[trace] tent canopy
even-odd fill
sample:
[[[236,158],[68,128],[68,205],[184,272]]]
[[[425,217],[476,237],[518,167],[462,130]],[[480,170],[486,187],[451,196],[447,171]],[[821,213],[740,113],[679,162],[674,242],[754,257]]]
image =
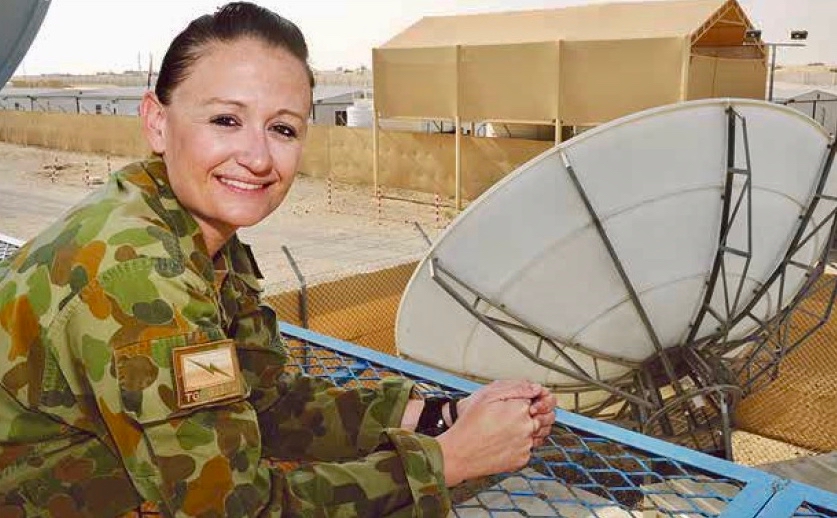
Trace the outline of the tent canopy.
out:
[[[383,49],[466,45],[487,45],[542,42],[564,40],[616,40],[679,37],[691,36],[725,4],[726,0],[686,0],[682,1],[662,1],[589,5],[564,8],[451,16],[425,17],[383,45]]]
[[[595,125],[641,109],[693,98],[728,96],[763,98],[766,73],[764,46],[759,42],[745,42],[745,32],[753,26],[736,0],[684,0],[603,4],[554,9],[424,18],[373,51],[376,109],[381,117],[406,117],[580,125]]]

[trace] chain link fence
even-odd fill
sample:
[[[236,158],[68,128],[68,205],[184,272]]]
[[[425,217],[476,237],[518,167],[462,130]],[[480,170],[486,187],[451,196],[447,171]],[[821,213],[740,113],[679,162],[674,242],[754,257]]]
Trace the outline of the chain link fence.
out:
[[[837,319],[826,313],[824,324],[799,347],[785,357],[768,385],[743,400],[737,413],[737,425],[742,429],[817,452],[829,452],[837,450],[837,436],[834,432],[837,422]],[[815,284],[810,295],[801,305],[800,310],[795,313],[786,332],[793,336],[801,334],[809,329],[812,321],[821,318],[832,294],[837,277],[834,273],[825,273]]]
[[[387,354],[396,355],[395,336],[395,321],[401,298],[422,254],[415,254],[376,263],[367,263],[354,269],[306,275],[288,247],[282,247],[289,266],[295,272],[295,278],[269,287],[263,301],[275,310],[279,319],[330,336],[362,345]]]

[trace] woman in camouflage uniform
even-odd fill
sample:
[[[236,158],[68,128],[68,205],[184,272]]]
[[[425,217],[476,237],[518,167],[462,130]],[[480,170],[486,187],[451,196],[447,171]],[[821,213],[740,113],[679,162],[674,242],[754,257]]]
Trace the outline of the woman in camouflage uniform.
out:
[[[235,3],[195,20],[173,42],[163,62],[155,92],[145,95],[141,108],[144,133],[156,157],[129,166],[25,246],[0,269],[0,381],[0,516],[118,516],[145,501],[156,502],[166,516],[443,516],[451,506],[446,488],[468,478],[519,468],[528,461],[531,447],[541,443],[554,419],[554,398],[538,385],[514,381],[494,383],[458,403],[411,399],[412,382],[388,378],[376,389],[340,390],[324,381],[282,372],[285,361],[273,313],[259,305],[259,273],[249,249],[236,238],[236,229],[258,223],[279,206],[293,181],[307,127],[313,84],[304,37],[292,23],[253,4]],[[306,461],[298,470],[283,472],[265,465],[264,457]]]

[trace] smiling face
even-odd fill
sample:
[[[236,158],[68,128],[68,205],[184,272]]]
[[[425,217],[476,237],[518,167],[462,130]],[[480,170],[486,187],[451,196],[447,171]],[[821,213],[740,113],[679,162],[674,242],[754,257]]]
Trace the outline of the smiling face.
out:
[[[238,228],[256,224],[275,210],[284,199],[293,181],[301,155],[311,103],[311,91],[306,65],[284,49],[270,46],[256,39],[245,38],[229,42],[214,42],[207,45],[189,69],[187,77],[173,90],[169,105],[162,105],[152,93],[146,93],[141,109],[145,133],[152,150],[163,157],[173,191],[182,205],[191,213],[200,227],[210,253],[214,254]]]

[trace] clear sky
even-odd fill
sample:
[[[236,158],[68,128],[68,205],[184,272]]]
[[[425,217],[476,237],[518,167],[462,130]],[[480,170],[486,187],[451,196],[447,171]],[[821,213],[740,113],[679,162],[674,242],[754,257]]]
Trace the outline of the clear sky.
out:
[[[148,66],[149,54],[153,54],[156,69],[169,42],[192,18],[212,11],[225,0],[52,0],[52,5],[37,37],[16,74],[117,72],[137,68],[138,58],[144,69]],[[272,9],[298,24],[308,39],[314,67],[319,69],[348,68],[371,64],[371,48],[378,46],[424,16],[509,10],[547,8],[618,0],[255,0],[260,4]],[[807,48],[781,48],[777,54],[777,63],[798,64],[817,62],[837,64],[837,0],[739,0],[755,24],[763,30],[763,40],[771,42],[787,41],[790,29],[807,29],[810,35]]]

